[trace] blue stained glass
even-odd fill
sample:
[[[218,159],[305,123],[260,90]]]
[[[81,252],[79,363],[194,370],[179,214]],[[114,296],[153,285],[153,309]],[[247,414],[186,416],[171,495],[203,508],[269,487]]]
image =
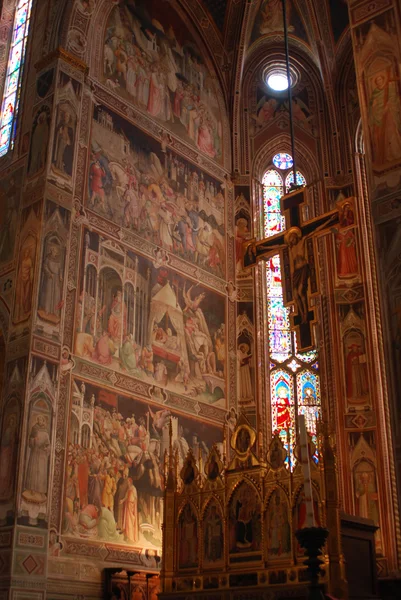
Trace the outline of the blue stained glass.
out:
[[[18,84],[18,71],[15,71],[15,72],[11,74],[4,92],[5,97],[8,97],[11,93],[16,91]]]
[[[288,193],[292,184],[293,184],[294,180],[294,174],[292,170],[288,175],[285,182],[286,192]],[[306,180],[304,176],[298,170],[297,173],[297,185],[305,187],[306,185]]]
[[[24,62],[31,10],[32,0],[19,0],[15,11],[12,40],[9,55],[8,65],[2,101],[0,127],[0,157],[7,153],[9,149],[13,147],[15,137],[16,125],[16,119],[21,88],[21,70]]]
[[[320,399],[320,383],[319,376],[315,373],[305,370],[297,375],[298,410],[299,414],[305,415],[307,430],[311,433],[316,435],[317,431],[317,422],[319,419],[321,414]]]
[[[266,261],[267,314],[270,374],[271,409],[272,429],[273,433],[278,432],[288,453],[287,465],[291,470],[295,463],[294,454],[297,420],[297,415],[304,413],[308,432],[312,435],[312,442],[317,446],[317,423],[321,416],[320,383],[318,372],[317,350],[297,353],[295,332],[291,331],[289,315],[291,309],[284,307],[280,257],[277,253]],[[283,179],[278,171],[270,169],[263,178],[264,222],[264,233],[267,238],[285,230],[285,220],[281,214],[280,200],[284,193]],[[278,165],[281,154],[273,158],[274,165],[287,171],[293,165],[285,166],[283,161]],[[287,191],[293,180],[292,170],[285,178],[285,190]],[[300,362],[299,369],[304,368],[297,374],[297,369],[291,370],[291,365],[296,357]],[[297,171],[297,184],[305,186],[306,181],[302,174]],[[318,451],[316,450],[312,460],[318,462]],[[297,390],[296,399],[294,393],[295,383]]]
[[[286,153],[277,153],[273,158],[272,162],[273,162],[274,166],[280,169],[285,170],[289,169],[293,167],[293,160],[292,156]]]

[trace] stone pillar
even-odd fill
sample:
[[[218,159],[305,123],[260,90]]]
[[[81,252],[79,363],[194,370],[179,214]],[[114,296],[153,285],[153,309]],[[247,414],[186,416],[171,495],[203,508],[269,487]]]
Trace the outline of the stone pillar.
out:
[[[15,277],[10,294],[11,315],[8,335],[6,377],[7,383],[3,400],[1,431],[9,441],[5,468],[9,470],[7,489],[0,491],[0,588],[4,597],[35,598],[41,600],[46,597],[48,567],[59,548],[61,509],[68,403],[71,331],[63,326],[68,302],[66,264],[69,247],[74,186],[80,185],[81,178],[75,175],[79,161],[78,126],[81,116],[85,65],[59,49],[36,65],[37,71],[30,132],[22,136],[22,150],[28,152],[25,177],[22,167],[16,165],[10,170],[8,185],[10,194],[21,195],[22,208],[18,228],[18,247],[15,253]],[[81,160],[82,174],[85,166]]]
[[[401,543],[394,457],[394,444],[401,448],[400,425],[400,390],[395,385],[395,376],[399,367],[399,341],[401,337],[401,305],[399,265],[401,204],[399,200],[401,189],[401,88],[399,67],[401,54],[400,41],[401,28],[399,0],[375,2],[364,0],[350,0],[349,7],[357,82],[362,119],[362,138],[359,151],[365,155],[355,157],[358,174],[360,195],[365,195],[367,204],[361,213],[366,227],[364,244],[371,259],[370,280],[371,294],[369,311],[376,326],[372,328],[371,335],[376,355],[383,358],[371,367],[378,387],[376,402],[376,425],[372,442],[362,438],[355,440],[360,456],[353,466],[353,486],[358,487],[357,469],[360,464],[360,474],[371,488],[366,494],[373,500],[375,494],[378,498],[382,533],[378,551],[387,557],[387,561],[379,558],[379,577],[396,574],[401,565]],[[374,478],[375,460],[378,467],[377,491],[369,480]],[[379,262],[378,279],[381,289],[377,289],[375,257]],[[379,251],[376,258],[373,251],[375,237]],[[373,232],[369,215],[373,215]],[[380,315],[379,291],[382,299]],[[354,489],[354,499],[358,494]],[[401,464],[398,458],[398,471]]]

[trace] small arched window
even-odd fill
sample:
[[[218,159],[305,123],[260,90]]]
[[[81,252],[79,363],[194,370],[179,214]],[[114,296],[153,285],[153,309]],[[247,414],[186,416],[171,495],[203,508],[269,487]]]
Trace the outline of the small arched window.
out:
[[[25,60],[32,4],[32,0],[18,0],[16,4],[7,68],[2,100],[0,120],[0,157],[6,154],[14,145],[21,90],[23,66]]]
[[[289,468],[293,468],[298,414],[305,414],[308,431],[316,441],[317,422],[321,415],[321,402],[319,372],[316,350],[301,353],[297,353],[295,334],[291,331],[289,314],[290,310],[284,306],[280,258],[278,254],[271,257],[266,263],[267,316],[271,406],[271,424],[273,433],[279,433],[289,455]],[[263,209],[264,237],[270,237],[286,229],[285,219],[281,213],[280,201],[282,196],[288,192],[294,180],[292,157],[285,153],[278,153],[273,157],[271,166],[265,173],[263,179]],[[297,184],[305,186],[307,182],[302,173],[297,170]],[[317,453],[314,458],[317,462]]]

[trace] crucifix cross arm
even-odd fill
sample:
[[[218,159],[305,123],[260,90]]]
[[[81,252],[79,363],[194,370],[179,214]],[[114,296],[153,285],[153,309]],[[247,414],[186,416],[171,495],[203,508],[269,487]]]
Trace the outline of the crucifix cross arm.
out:
[[[244,266],[245,268],[254,266],[259,260],[268,258],[270,256],[282,250],[286,246],[284,237],[285,233],[278,233],[280,234],[258,241],[252,240],[244,244]]]

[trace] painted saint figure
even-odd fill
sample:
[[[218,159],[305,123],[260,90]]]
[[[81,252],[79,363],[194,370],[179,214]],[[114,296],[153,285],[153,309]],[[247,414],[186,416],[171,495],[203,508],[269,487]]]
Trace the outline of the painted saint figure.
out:
[[[250,365],[252,358],[249,345],[245,343],[241,343],[238,347],[237,353],[239,365],[240,389],[240,401],[247,401],[253,398],[253,391],[251,373],[250,369]]]
[[[59,320],[59,306],[62,296],[62,257],[60,248],[53,243],[43,261],[42,279],[39,300],[39,315],[45,319],[51,316]]]
[[[53,163],[58,171],[67,175],[72,175],[73,159],[74,130],[72,124],[72,116],[69,108],[65,107],[61,112],[61,118],[56,128],[55,150],[54,153]]]
[[[41,171],[44,167],[46,162],[46,158],[49,136],[49,118],[48,114],[45,110],[41,110],[37,116],[36,123],[33,127],[29,161],[28,174],[31,176]]]
[[[14,463],[17,446],[17,441],[18,427],[17,416],[14,412],[8,415],[5,414],[5,418],[0,443],[0,500],[7,500],[12,497],[13,491],[15,467]]]
[[[365,396],[369,394],[367,368],[365,352],[360,344],[353,343],[349,346],[346,361],[346,371],[347,397],[357,399]]]
[[[128,478],[128,487],[127,492],[124,498],[120,500],[120,504],[124,505],[122,529],[126,540],[132,542],[138,541],[138,510],[137,503],[138,505],[137,491],[133,483],[132,478]]]
[[[350,228],[354,223],[354,214],[350,203],[346,202],[342,207],[340,211],[339,227],[331,229],[335,235],[335,240],[337,264],[337,274],[339,278],[344,279],[355,276],[358,272],[358,265],[356,251],[356,241],[354,228]]]
[[[0,192],[0,201],[2,208],[2,213],[0,216],[0,263],[6,262],[12,258],[14,249],[18,214],[17,208],[18,204],[17,187],[15,184],[14,176],[9,181],[7,191],[2,188]]]
[[[34,424],[30,432],[28,443],[30,450],[25,482],[25,490],[23,494],[26,499],[33,498],[44,502],[47,496],[48,486],[49,458],[51,445],[49,436],[47,418],[43,415],[38,415]]]
[[[28,244],[23,247],[21,252],[21,256],[18,273],[18,277],[16,286],[15,307],[15,318],[17,322],[26,319],[29,315],[31,311],[34,270],[34,256],[36,244],[36,240],[32,244]]]
[[[398,80],[391,76],[390,72],[386,71],[379,74],[375,77],[374,82],[375,87],[372,92],[369,103],[369,117],[371,133],[373,161],[375,165],[383,165],[400,159],[401,155],[401,106],[399,98]]]
[[[127,314],[126,305],[123,299],[121,290],[118,290],[114,295],[113,300],[111,305],[110,314],[108,322],[108,332],[113,341],[119,342],[123,341],[122,340],[123,331],[125,334],[126,328],[126,318]]]

